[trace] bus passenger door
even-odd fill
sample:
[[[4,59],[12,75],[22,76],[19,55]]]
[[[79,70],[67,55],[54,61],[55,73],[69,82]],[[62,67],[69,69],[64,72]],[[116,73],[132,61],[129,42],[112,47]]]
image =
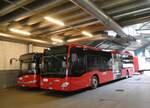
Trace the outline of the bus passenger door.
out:
[[[121,64],[122,66],[120,56],[119,54],[112,54],[112,59],[113,57],[112,62],[112,67],[113,75],[114,79],[120,79],[121,77],[121,69],[122,71],[121,66],[122,68]]]
[[[86,70],[85,59],[85,54],[83,48],[72,48],[71,51],[71,57],[70,72],[72,89],[78,89],[85,88],[85,87],[87,84],[87,79],[85,75]]]

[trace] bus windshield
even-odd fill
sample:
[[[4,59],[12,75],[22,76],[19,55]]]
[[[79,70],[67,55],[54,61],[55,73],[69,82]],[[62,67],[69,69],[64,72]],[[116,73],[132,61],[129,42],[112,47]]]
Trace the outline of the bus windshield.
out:
[[[20,69],[22,74],[32,74],[36,73],[36,63],[34,62],[27,62],[21,61],[21,64]]]
[[[59,46],[55,47],[51,47],[50,49],[46,49],[44,53],[44,58],[43,56],[44,60],[44,67],[42,72],[42,76],[47,77],[65,77],[66,75],[66,71],[67,51],[68,47],[66,46]]]
[[[26,53],[28,54],[21,55],[19,61],[20,59],[20,73],[21,75],[24,74],[22,75],[27,74],[40,74],[40,66],[42,61],[41,57],[42,59],[42,54],[40,53]]]
[[[44,72],[41,74],[45,75],[52,76],[58,76],[56,75],[61,76],[65,76],[66,68],[66,55],[64,54],[58,54],[60,55],[56,55],[46,56],[44,58]]]

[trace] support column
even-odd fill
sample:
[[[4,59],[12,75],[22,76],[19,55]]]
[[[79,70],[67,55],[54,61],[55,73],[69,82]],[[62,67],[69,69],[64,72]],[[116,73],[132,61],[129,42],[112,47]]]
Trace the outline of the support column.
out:
[[[33,51],[33,44],[28,44],[27,51],[27,53],[32,53]]]

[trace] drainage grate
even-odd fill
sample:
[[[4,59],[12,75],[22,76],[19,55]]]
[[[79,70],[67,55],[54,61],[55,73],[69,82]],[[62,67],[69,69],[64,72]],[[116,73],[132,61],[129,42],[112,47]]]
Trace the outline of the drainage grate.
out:
[[[124,92],[126,90],[122,89],[116,89],[116,92]]]
[[[101,99],[98,101],[106,101],[106,99]]]
[[[111,102],[116,101],[118,100],[110,99],[104,99],[102,98],[98,100],[101,102]]]

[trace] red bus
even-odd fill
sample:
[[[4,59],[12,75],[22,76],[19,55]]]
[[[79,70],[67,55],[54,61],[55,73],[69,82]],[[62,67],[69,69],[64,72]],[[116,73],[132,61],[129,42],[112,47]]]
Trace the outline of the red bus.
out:
[[[135,71],[134,60],[134,58],[132,54],[126,51],[124,52],[120,52],[121,56],[122,64],[122,74],[124,74],[125,75],[126,73],[126,78],[133,76]]]
[[[42,60],[42,53],[26,53],[28,54],[21,55],[19,59],[20,61],[20,70],[17,82],[17,86],[26,87],[31,87],[35,88],[36,87],[40,87],[40,67]]]
[[[118,79],[128,76],[128,77],[132,76],[133,70],[133,68],[125,67],[122,66],[123,63],[122,58],[122,54],[116,51],[111,51],[107,52],[100,49],[89,46],[73,44],[68,44],[70,45],[66,45],[54,47],[49,48],[44,51],[44,66],[43,70],[41,74],[41,88],[46,89],[60,91],[73,91],[88,87],[95,88],[97,88],[98,84],[106,83],[107,82]],[[125,60],[128,57],[124,57]]]

